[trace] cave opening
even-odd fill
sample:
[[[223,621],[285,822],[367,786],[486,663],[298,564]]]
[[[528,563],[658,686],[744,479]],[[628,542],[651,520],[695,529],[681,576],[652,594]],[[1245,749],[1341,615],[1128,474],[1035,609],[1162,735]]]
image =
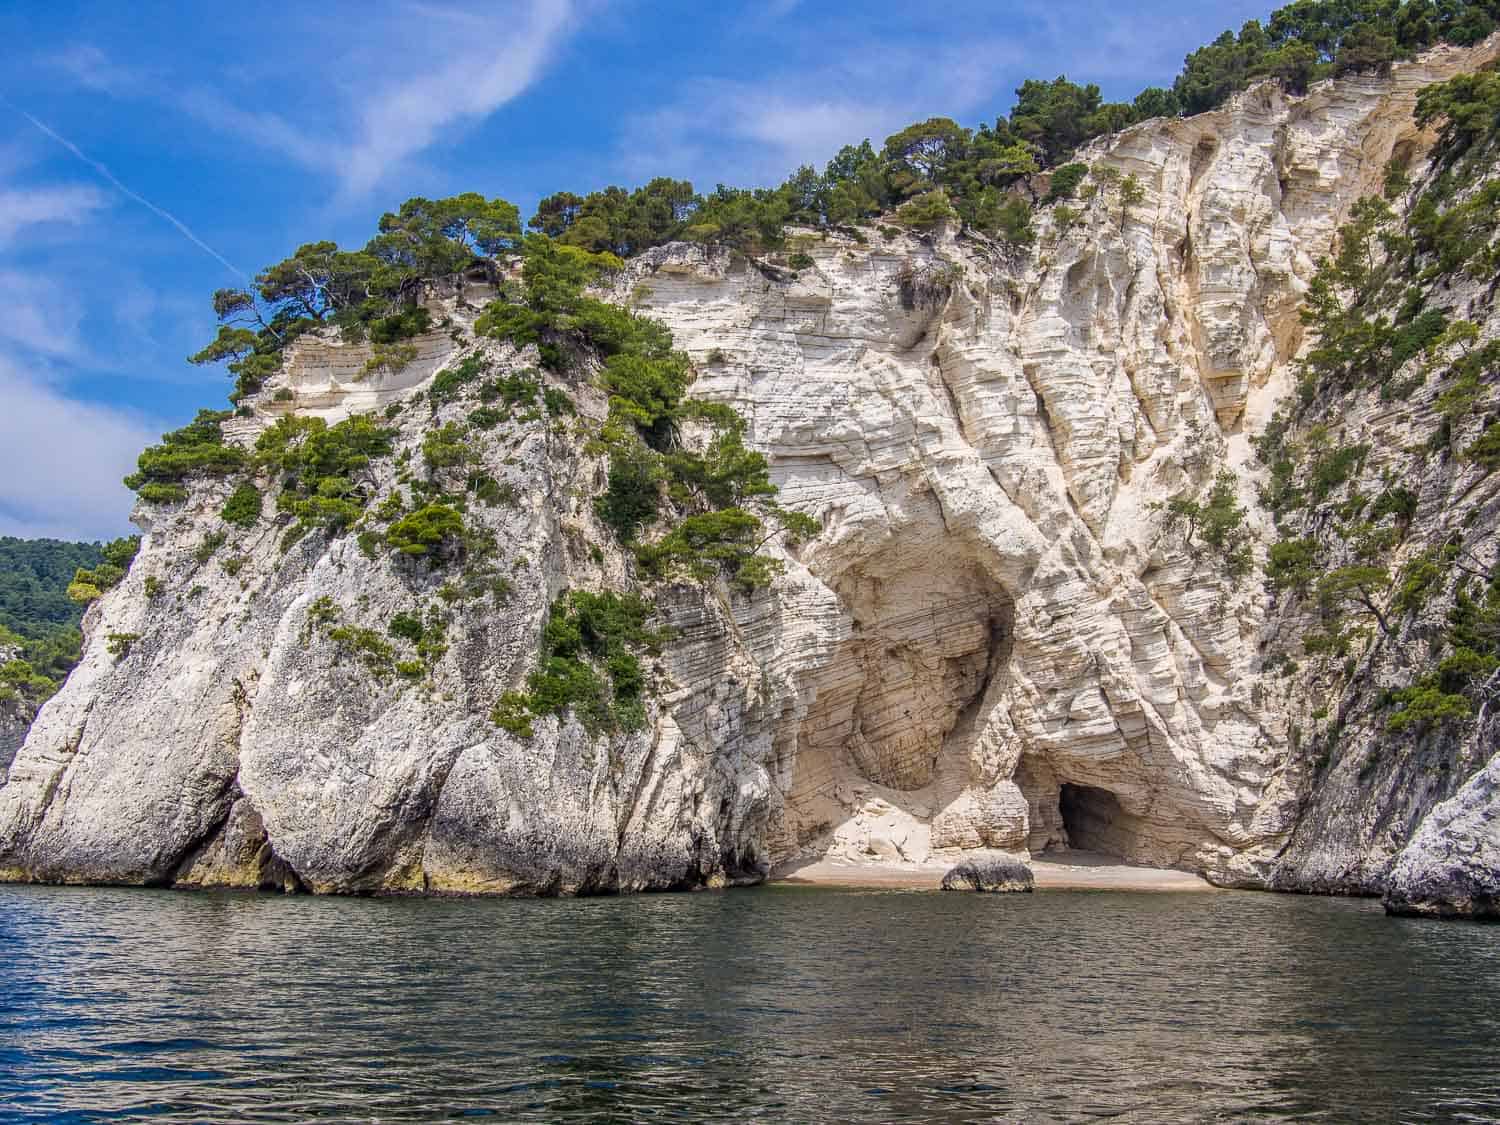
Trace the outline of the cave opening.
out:
[[[1121,858],[1130,858],[1134,836],[1127,826],[1127,819],[1115,794],[1107,789],[1063,782],[1059,790],[1059,812],[1071,848],[1096,852]]]

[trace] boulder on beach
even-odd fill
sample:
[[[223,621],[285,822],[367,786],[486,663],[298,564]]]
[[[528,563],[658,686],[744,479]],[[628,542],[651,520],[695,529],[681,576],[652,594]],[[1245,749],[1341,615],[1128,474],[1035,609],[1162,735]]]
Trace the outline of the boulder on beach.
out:
[[[941,889],[945,891],[970,891],[982,893],[996,893],[1031,892],[1034,888],[1034,876],[1029,866],[1020,860],[1000,859],[981,859],[962,862],[949,870],[943,877]]]

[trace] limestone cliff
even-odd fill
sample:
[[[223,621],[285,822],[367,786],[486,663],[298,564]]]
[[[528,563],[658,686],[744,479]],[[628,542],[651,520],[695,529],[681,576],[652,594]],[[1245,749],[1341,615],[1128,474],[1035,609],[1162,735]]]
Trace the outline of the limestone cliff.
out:
[[[580,418],[515,415],[482,440],[480,466],[506,499],[471,511],[500,547],[483,590],[457,599],[443,570],[313,533],[282,551],[280,527],[236,528],[219,519],[228,486],[202,481],[183,504],[138,509],[144,542],[127,578],[88,612],[85,659],[37,720],[0,793],[0,866],[13,878],[171,884],[304,886],[317,891],[585,891],[709,885],[760,878],[775,865],[827,854],[916,862],[983,849],[1022,854],[1069,843],[1249,886],[1377,892],[1412,835],[1493,832],[1493,798],[1459,792],[1495,749],[1495,721],[1474,725],[1438,777],[1419,753],[1364,764],[1379,727],[1347,724],[1348,749],[1329,768],[1304,737],[1333,690],[1313,665],[1289,675],[1283,655],[1309,622],[1171,524],[1164,502],[1204,494],[1229,467],[1261,552],[1273,533],[1255,487],[1264,474],[1250,443],[1290,392],[1304,292],[1355,201],[1377,190],[1393,155],[1419,170],[1433,139],[1412,122],[1416,90],[1500,54],[1494,41],[1288,95],[1268,83],[1196,118],[1149,121],[1088,148],[1093,194],[1075,208],[1041,211],[1035,246],[1016,250],[951,230],[795,237],[810,267],[673,243],[629,261],[611,295],[666,324],[700,369],[694,395],[738,408],[788,507],[817,517],[822,533],[792,553],[772,589],[750,596],[714,584],[657,587],[660,618],[677,633],[658,659],[646,730],[606,737],[549,717],[528,740],[495,727],[490,707],[533,666],[546,610],[560,589],[630,586],[630,563],[593,511],[604,469],[581,435],[607,406],[585,377],[563,382]],[[281,414],[390,417],[397,444],[369,467],[381,496],[399,486],[426,433],[474,408],[473,389],[436,401],[433,378],[476,356],[500,373],[530,367],[535,355],[471,334],[487,282],[427,295],[444,328],[421,338],[404,369],[367,375],[367,347],[308,337],[229,431],[246,444]],[[441,617],[445,645],[414,678],[393,674],[348,641],[401,613]],[[1452,468],[1422,486],[1434,530],[1461,499],[1473,543],[1493,552],[1500,476],[1479,481]],[[1374,410],[1347,420],[1387,446],[1404,439]],[[1487,338],[1500,332],[1487,291],[1466,297]]]

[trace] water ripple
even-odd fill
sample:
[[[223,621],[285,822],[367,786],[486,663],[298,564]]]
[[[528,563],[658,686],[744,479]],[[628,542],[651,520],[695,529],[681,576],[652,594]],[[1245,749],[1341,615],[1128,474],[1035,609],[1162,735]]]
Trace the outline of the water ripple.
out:
[[[990,897],[773,888],[744,892],[577,901],[344,900],[71,888],[0,887],[0,1119],[20,1121],[408,1121],[487,1115],[505,1120],[882,1121],[1500,1121],[1500,928],[1386,919],[1372,903],[1245,894],[1175,896],[1093,893]]]

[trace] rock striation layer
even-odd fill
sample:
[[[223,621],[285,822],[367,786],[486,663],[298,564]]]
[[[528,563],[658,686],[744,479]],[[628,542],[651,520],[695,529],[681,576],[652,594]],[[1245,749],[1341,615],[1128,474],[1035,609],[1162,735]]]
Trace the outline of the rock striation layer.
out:
[[[365,556],[353,538],[306,537],[282,553],[276,528],[233,529],[217,518],[227,487],[203,481],[182,505],[138,508],[143,546],[127,578],[88,611],[84,660],[36,721],[0,792],[0,872],[15,879],[384,891],[571,893],[717,885],[762,878],[778,864],[825,856],[923,864],[981,849],[1024,858],[1054,845],[1089,848],[1242,886],[1381,891],[1411,909],[1443,912],[1460,895],[1494,904],[1496,765],[1476,750],[1445,792],[1394,773],[1374,792],[1350,769],[1319,776],[1295,748],[1300,682],[1267,671],[1267,647],[1296,636],[1253,578],[1236,577],[1169,527],[1163,503],[1201,494],[1228,467],[1258,536],[1269,536],[1249,440],[1287,393],[1302,338],[1300,299],[1352,203],[1375,190],[1393,153],[1419,163],[1432,141],[1411,120],[1417,90],[1496,56],[1494,41],[1290,95],[1262,84],[1210,114],[1141,124],[1085,150],[1097,189],[1074,212],[1040,211],[1036,245],[1020,251],[952,230],[792,236],[810,268],[675,243],[628,262],[611,295],[666,324],[700,369],[694,394],[738,408],[788,507],[817,517],[822,533],[789,555],[773,589],[753,596],[687,584],[657,590],[661,619],[677,633],[653,671],[659,687],[642,733],[596,738],[573,719],[541,719],[529,741],[496,728],[489,708],[533,667],[546,608],[561,589],[628,585],[628,561],[592,511],[605,471],[571,422],[509,422],[488,436],[480,464],[516,500],[476,513],[503,548],[506,592],[451,612],[446,649],[420,684],[384,682],[309,620],[321,598],[349,625],[379,630],[394,615],[438,604],[445,577],[407,559]],[[428,406],[433,376],[477,353],[501,371],[528,367],[536,355],[470,335],[486,288],[427,295],[449,327],[418,340],[416,358],[400,372],[365,376],[366,347],[309,337],[230,431],[246,444],[283,412],[339,418],[392,408],[397,452],[370,467],[385,496],[432,426],[461,419],[472,402]],[[582,380],[566,385],[586,420],[604,416],[603,394]],[[1411,795],[1397,824],[1383,814],[1395,787]],[[1117,185],[1129,175],[1144,193],[1127,203]]]

